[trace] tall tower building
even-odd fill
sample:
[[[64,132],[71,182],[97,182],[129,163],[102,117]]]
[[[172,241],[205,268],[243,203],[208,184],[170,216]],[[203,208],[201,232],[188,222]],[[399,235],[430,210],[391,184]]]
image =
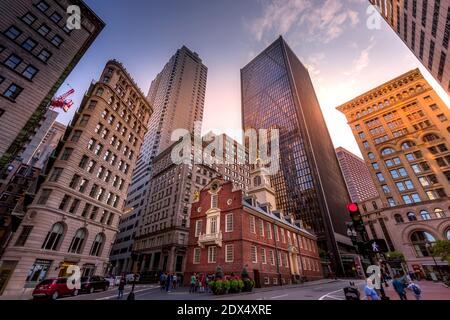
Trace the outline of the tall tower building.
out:
[[[355,203],[359,203],[378,196],[377,190],[374,184],[370,173],[364,160],[342,147],[336,149],[337,157],[348,189],[351,201]]]
[[[143,141],[152,110],[146,98],[120,63],[114,60],[107,63],[99,81],[91,85],[54,155],[50,160],[51,164],[44,173],[45,180],[39,188],[34,201],[27,208],[21,225],[12,238],[2,257],[2,270],[9,268],[9,279],[3,285],[2,292],[7,295],[23,293],[24,289],[32,288],[40,281],[49,277],[65,276],[67,269],[70,265],[80,266],[82,275],[104,274],[108,270],[109,253],[116,234],[119,220],[124,210],[124,201],[138,152]]]
[[[0,2],[0,58],[1,64],[0,71],[0,170],[4,169],[15,158],[29,138],[34,132],[45,114],[49,102],[65,79],[73,69],[104,27],[104,23],[82,0],[69,0],[65,1],[53,0],[40,1],[22,0],[5,0]],[[79,6],[81,17],[81,27],[72,30],[68,28],[67,22],[71,16],[67,11],[67,7],[72,5]]]
[[[275,189],[277,206],[286,215],[294,217],[298,221],[302,221],[304,226],[310,228],[317,234],[320,247],[327,252],[334,263],[335,271],[342,272],[341,251],[351,248],[351,243],[346,237],[345,221],[349,220],[346,208],[349,198],[345,183],[341,173],[334,149],[309,75],[307,70],[281,36],[241,70],[242,106],[243,129],[279,129],[280,139],[280,172],[272,176],[272,184]]]
[[[116,267],[116,271],[131,271],[131,251],[124,249],[133,243],[135,231],[138,226],[139,217],[143,214],[147,197],[149,197],[149,186],[151,175],[151,162],[157,155],[169,147],[173,142],[171,138],[172,132],[177,129],[186,129],[192,133],[197,130],[196,134],[200,135],[201,124],[203,117],[203,113],[207,76],[207,68],[197,54],[183,45],[170,59],[163,69],[151,83],[147,98],[154,109],[154,113],[150,121],[147,134],[139,156],[127,199],[127,206],[134,211],[124,222],[127,235],[122,235],[118,237],[119,242],[113,250],[111,259]],[[129,229],[129,225],[134,225]],[[198,122],[196,127],[195,122]],[[125,241],[120,241],[125,238]]]
[[[450,95],[450,55],[449,51],[450,33],[450,0],[445,0],[369,0],[379,11],[382,16],[407,46],[441,85],[446,92]]]
[[[380,196],[380,201],[370,201],[366,207],[368,212],[363,214],[363,218],[369,227],[368,234],[385,239],[391,249],[403,252],[411,270],[427,269],[433,262],[426,245],[435,241],[450,238],[450,219],[448,214],[450,189],[450,111],[419,71],[415,69],[385,83],[336,108],[346,116]]]

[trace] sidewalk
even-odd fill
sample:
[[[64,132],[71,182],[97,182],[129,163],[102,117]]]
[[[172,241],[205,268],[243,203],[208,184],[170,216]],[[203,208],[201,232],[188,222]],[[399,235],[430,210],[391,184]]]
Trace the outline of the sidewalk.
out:
[[[448,288],[440,282],[435,283],[435,282],[423,280],[415,282],[420,286],[422,292],[421,296],[421,300],[450,300],[450,288]],[[389,287],[385,288],[385,292],[388,297],[392,300],[400,300],[398,295],[395,291],[389,282]],[[408,300],[415,300],[414,293],[410,290],[406,290]]]

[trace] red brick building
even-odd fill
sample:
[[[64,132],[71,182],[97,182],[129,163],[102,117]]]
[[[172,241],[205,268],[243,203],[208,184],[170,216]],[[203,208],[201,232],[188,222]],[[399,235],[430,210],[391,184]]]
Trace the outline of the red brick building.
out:
[[[234,274],[240,275],[244,266],[247,266],[250,277],[254,279],[257,287],[292,283],[304,276],[309,280],[318,279],[323,277],[315,236],[303,229],[289,218],[283,216],[281,212],[275,210],[275,196],[269,180],[262,168],[258,168],[252,172],[251,186],[246,195],[242,190],[234,190],[231,182],[219,179],[214,179],[198,194],[194,196],[194,201],[192,205],[185,277],[185,284],[189,282],[190,276],[194,273],[214,274],[217,266],[221,266],[226,275]]]

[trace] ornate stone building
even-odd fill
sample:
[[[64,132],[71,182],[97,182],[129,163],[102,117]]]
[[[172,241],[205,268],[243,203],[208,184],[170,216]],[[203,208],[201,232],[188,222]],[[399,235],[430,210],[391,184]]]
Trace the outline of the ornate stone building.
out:
[[[92,83],[63,138],[50,160],[50,164],[43,174],[44,181],[40,186],[33,202],[26,208],[23,220],[19,229],[13,236],[3,255],[0,268],[6,277],[2,289],[4,295],[16,295],[32,289],[42,279],[52,277],[65,276],[67,268],[71,265],[80,266],[82,275],[103,274],[108,268],[108,260],[111,247],[117,233],[119,220],[124,210],[124,202],[134,166],[141,146],[152,111],[147,99],[121,64],[114,60],[107,63],[98,82]]]
[[[424,274],[434,269],[434,262],[429,252],[429,247],[435,241],[441,239],[450,239],[450,111],[419,71],[415,69],[379,86],[344,104],[337,109],[345,114],[365,160],[381,198],[370,199],[361,205],[368,234],[374,238],[385,238],[390,249],[400,251],[405,255],[408,267]],[[442,268],[448,271],[448,264],[438,261]]]

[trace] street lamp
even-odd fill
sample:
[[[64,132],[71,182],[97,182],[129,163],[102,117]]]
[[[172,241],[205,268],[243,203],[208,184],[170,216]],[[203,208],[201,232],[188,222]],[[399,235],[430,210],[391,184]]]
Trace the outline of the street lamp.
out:
[[[432,244],[428,242],[425,245],[425,246],[427,250],[427,251],[432,258],[434,262],[435,267],[437,270],[442,281],[443,278],[440,268],[439,268],[435,258],[431,252]]]

